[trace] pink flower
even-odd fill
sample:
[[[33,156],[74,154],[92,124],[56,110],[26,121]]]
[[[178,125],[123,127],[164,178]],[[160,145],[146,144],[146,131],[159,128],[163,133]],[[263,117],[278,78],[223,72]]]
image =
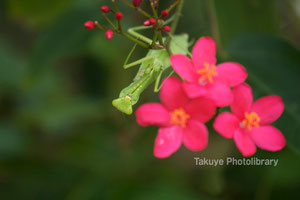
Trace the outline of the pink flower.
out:
[[[266,96],[259,99],[253,103],[253,97],[251,87],[244,83],[234,88],[233,93],[233,101],[231,107],[232,113],[226,112],[219,114],[214,122],[214,129],[226,138],[233,138],[238,148],[243,155],[244,156],[252,156],[256,151],[256,145],[262,149],[270,151],[279,151],[287,144],[282,133],[276,128],[270,125],[270,124],[278,119],[281,115],[284,109],[284,105],[282,101],[281,97],[272,95],[273,96]]]
[[[150,103],[140,106],[136,112],[137,122],[142,126],[156,125],[160,127],[155,141],[154,150],[154,155],[159,158],[164,158],[169,156],[178,150],[182,143],[189,149],[193,151],[198,151],[204,149],[208,143],[208,131],[204,123],[211,119],[215,112],[216,107],[213,100],[205,98],[200,98],[191,100],[187,97],[182,88],[182,83],[177,77],[170,77],[165,79],[160,93],[160,97],[162,104],[156,103]]]
[[[190,98],[194,98],[204,96],[211,98],[215,101],[218,107],[228,106],[232,101],[232,93],[229,87],[234,87],[244,82],[247,77],[247,73],[243,66],[237,63],[231,62],[227,62],[220,64],[216,65],[216,46],[215,42],[212,38],[208,37],[201,37],[196,43],[192,51],[192,61],[184,55],[173,55],[171,58],[171,63],[175,72],[181,76],[186,81],[183,86],[187,94]]]

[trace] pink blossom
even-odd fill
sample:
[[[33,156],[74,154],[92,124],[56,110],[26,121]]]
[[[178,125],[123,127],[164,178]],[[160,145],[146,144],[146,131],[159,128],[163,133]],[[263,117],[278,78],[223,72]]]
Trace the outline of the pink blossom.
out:
[[[250,156],[256,153],[256,146],[262,149],[270,151],[280,151],[286,144],[285,138],[281,132],[270,124],[278,119],[281,115],[284,109],[284,105],[282,101],[281,97],[272,95],[263,97],[253,103],[253,97],[251,87],[244,83],[233,89],[233,101],[231,107],[232,113],[226,112],[219,114],[214,122],[214,129],[226,138],[233,138],[238,148],[243,155],[244,156]]]
[[[198,151],[204,149],[208,143],[208,131],[204,123],[211,119],[215,112],[216,107],[214,101],[206,98],[199,98],[191,100],[187,97],[182,87],[182,83],[177,77],[170,77],[165,79],[160,93],[160,97],[162,104],[156,103],[148,103],[139,107],[136,113],[137,122],[142,126],[156,125],[160,127],[154,145],[154,155],[159,158],[166,158],[178,150],[182,143],[189,149],[193,151]]]
[[[175,72],[178,74],[186,81],[183,85],[185,91],[190,98],[195,98],[205,96],[213,99],[218,107],[228,106],[232,101],[232,93],[230,88],[238,85],[245,81],[247,77],[247,73],[243,66],[237,63],[231,62],[226,62],[216,65],[216,43],[212,38],[208,37],[201,37],[196,43],[192,51],[192,60],[184,55],[179,54],[171,56],[171,63]]]

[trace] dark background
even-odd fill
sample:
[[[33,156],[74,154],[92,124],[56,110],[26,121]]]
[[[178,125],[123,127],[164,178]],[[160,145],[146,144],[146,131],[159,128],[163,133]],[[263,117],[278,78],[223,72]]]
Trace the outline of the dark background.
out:
[[[83,27],[83,22],[96,19],[104,23],[99,7],[103,4],[111,5],[110,0],[1,0],[0,5],[0,199],[76,200],[97,199],[153,199],[157,200],[176,199],[192,200],[197,199],[300,199],[300,94],[299,90],[300,64],[300,0],[186,0],[177,33],[188,32],[192,41],[204,35],[211,35],[218,41],[218,61],[236,61],[244,65],[249,73],[248,83],[252,84],[256,98],[270,94],[282,95],[286,107],[285,112],[275,124],[284,134],[287,140],[287,147],[282,151],[274,153],[258,150],[255,156],[259,158],[279,159],[278,167],[262,166],[196,166],[194,157],[224,159],[228,157],[242,158],[232,140],[226,140],[211,130],[208,148],[200,152],[190,152],[183,147],[171,157],[163,160],[154,157],[152,152],[157,127],[143,128],[138,126],[134,116],[127,116],[115,110],[111,105],[111,101],[119,95],[120,90],[129,85],[136,72],[135,68],[125,71],[121,67],[133,44],[118,35],[108,42],[100,30],[87,31]],[[145,18],[123,5],[121,9],[125,15],[123,22],[125,27],[141,25]],[[141,97],[140,103],[159,101],[151,86]],[[133,59],[142,58],[147,52],[139,47],[134,53]],[[172,1],[161,1],[161,9],[166,8]],[[147,9],[146,0],[143,4]]]

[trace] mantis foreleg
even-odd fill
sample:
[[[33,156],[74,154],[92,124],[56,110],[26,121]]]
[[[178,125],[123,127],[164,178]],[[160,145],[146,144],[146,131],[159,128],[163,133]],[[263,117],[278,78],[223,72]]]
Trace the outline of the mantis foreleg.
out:
[[[155,58],[151,56],[147,56],[149,57],[145,57],[141,59],[140,59],[129,64],[127,64],[123,66],[125,70],[126,69],[127,69],[134,66],[144,63],[146,61],[148,61]]]
[[[147,44],[151,45],[152,41],[152,40],[141,34],[136,31],[148,29],[153,27],[139,26],[137,27],[135,27],[128,29],[128,33],[140,40],[141,40],[147,43]]]
[[[123,67],[126,66],[129,60],[137,45],[138,44],[135,44],[129,53],[123,65]]]

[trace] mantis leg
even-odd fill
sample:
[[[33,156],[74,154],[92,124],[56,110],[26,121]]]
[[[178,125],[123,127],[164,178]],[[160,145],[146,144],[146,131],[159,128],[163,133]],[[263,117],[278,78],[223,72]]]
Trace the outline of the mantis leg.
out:
[[[123,67],[126,66],[129,60],[137,45],[138,44],[135,44],[130,52],[127,57],[123,65]]]
[[[133,36],[140,40],[144,41],[145,42],[150,45],[151,45],[152,41],[152,40],[141,34],[136,31],[148,29],[153,27],[137,26],[139,27],[135,27],[128,29],[128,33]]]
[[[148,57],[143,58],[131,63],[127,64],[129,60],[137,45],[138,44],[135,44],[130,52],[127,57],[123,65],[123,67],[124,69],[128,69],[129,68],[140,64],[144,62],[152,59],[153,57],[148,56]]]
[[[146,61],[148,61],[152,59],[154,59],[154,57],[150,56],[146,57],[145,57],[136,61],[133,62],[125,65],[123,66],[125,70],[126,69],[127,69],[134,66],[141,64]]]
[[[156,93],[159,92],[162,86],[162,85],[163,84],[159,85],[160,84],[160,80],[162,75],[164,71],[163,69],[159,74],[155,82],[154,92]],[[169,78],[174,72],[172,69],[171,73],[165,78]]]
[[[163,71],[160,71],[160,72],[155,82],[154,91],[156,93],[160,91],[161,86],[159,86],[161,77],[163,73]]]
[[[167,20],[165,21],[164,25],[170,24],[170,23],[175,19],[176,15],[181,15],[179,14],[175,14]]]

